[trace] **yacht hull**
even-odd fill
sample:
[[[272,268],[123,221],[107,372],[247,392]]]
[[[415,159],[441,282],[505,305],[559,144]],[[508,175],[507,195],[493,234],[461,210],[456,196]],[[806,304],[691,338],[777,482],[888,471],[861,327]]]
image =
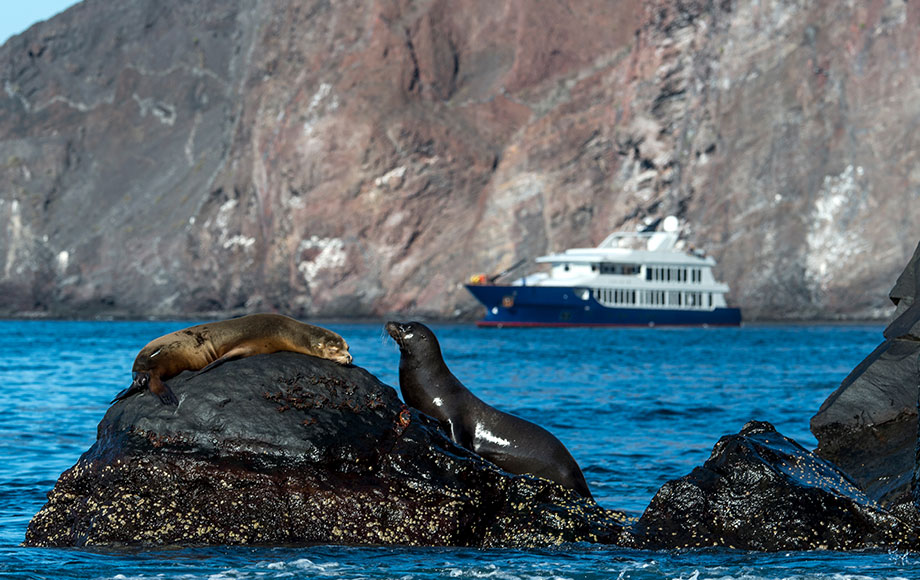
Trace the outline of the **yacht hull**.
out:
[[[466,285],[467,290],[487,309],[485,317],[477,322],[478,326],[509,327],[556,326],[735,326],[741,323],[740,309],[728,307],[709,309],[689,309],[612,307],[601,304],[592,295],[571,287],[546,286]]]

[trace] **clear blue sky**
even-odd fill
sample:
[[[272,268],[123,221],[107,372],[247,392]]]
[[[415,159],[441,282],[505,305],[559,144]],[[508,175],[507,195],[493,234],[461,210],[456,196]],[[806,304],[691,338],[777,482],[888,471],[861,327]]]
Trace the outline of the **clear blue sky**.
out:
[[[26,30],[34,23],[48,19],[72,5],[77,4],[78,0],[0,0],[0,44],[5,43],[10,37]]]

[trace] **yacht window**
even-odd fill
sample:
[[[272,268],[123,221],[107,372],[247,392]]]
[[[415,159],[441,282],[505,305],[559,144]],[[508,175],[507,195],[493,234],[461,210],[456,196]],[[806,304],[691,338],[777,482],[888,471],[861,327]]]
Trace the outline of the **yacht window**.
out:
[[[564,271],[567,272],[570,270],[569,264],[564,264]]]
[[[638,267],[634,264],[601,263],[599,267],[601,274],[628,275],[634,275],[638,273]],[[650,274],[648,269],[645,276],[649,279]]]

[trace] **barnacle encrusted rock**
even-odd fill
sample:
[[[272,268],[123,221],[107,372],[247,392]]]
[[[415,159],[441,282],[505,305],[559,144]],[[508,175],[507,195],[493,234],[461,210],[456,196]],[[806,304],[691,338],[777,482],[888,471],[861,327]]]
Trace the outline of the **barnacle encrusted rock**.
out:
[[[686,548],[714,546],[766,551],[827,549],[842,550],[879,547],[915,549],[919,544],[915,526],[885,510],[869,497],[843,472],[779,433],[769,423],[752,421],[738,434],[723,437],[716,445],[709,460],[686,476],[669,482],[660,489],[635,527],[635,533],[642,538],[645,548]]]
[[[24,545],[37,546],[257,544],[323,543],[488,546],[542,546],[575,541],[614,543],[621,537],[623,517],[551,482],[531,477],[513,476],[452,443],[433,420],[402,404],[394,390],[363,370],[289,352],[237,360],[195,377],[188,372],[169,382],[181,402],[177,408],[164,404],[147,392],[113,404],[99,425],[97,442],[57,482],[46,503],[29,525]]]

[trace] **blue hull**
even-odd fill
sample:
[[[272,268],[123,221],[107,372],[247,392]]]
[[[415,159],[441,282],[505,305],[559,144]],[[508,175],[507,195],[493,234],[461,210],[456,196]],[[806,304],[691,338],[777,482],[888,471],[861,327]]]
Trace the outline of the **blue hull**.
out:
[[[466,285],[466,287],[486,308],[486,317],[476,324],[480,326],[701,326],[706,325],[737,326],[742,322],[739,308],[718,308],[711,310],[680,310],[656,308],[615,308],[602,305],[591,296],[586,299],[578,298],[572,288],[563,287]]]

